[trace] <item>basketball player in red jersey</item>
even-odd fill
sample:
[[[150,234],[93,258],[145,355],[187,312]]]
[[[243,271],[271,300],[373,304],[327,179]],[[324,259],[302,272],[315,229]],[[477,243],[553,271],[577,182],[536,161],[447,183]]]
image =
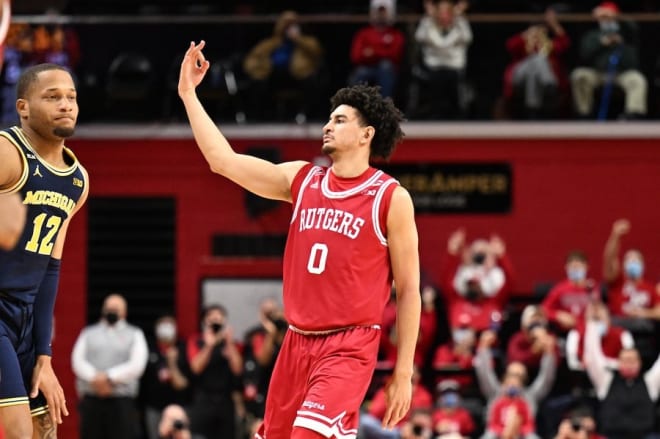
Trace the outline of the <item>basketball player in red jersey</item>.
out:
[[[414,350],[418,335],[420,311],[418,240],[411,197],[394,179],[369,165],[370,157],[388,157],[403,136],[400,126],[402,114],[373,87],[356,86],[339,90],[331,100],[333,110],[323,130],[323,152],[332,159],[332,167],[326,168],[299,161],[276,164],[235,152],[203,108],[195,92],[210,66],[202,52],[204,41],[197,44],[192,42],[182,61],[178,90],[187,112],[196,142],[213,171],[226,177],[250,191],[263,197],[292,203],[293,210],[284,257],[283,290],[285,315],[290,326],[277,359],[267,397],[264,421],[255,437],[259,439],[285,439],[356,438],[359,410],[374,371],[379,341],[379,326],[393,280],[396,286],[398,354],[392,380],[387,391],[388,408],[383,421],[384,428],[393,428],[408,411],[411,399]]]

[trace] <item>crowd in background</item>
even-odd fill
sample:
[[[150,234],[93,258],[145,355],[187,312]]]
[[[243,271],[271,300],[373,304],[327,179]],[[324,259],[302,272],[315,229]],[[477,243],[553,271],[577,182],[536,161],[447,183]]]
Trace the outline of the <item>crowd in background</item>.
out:
[[[654,51],[643,53],[639,25],[622,14],[621,7],[633,7],[605,0],[587,9],[587,4],[571,5],[559,2],[528,2],[541,19],[519,25],[520,30],[500,40],[501,53],[472,55],[473,49],[494,44],[476,31],[485,23],[471,24],[471,11],[489,10],[486,4],[461,0],[423,0],[416,6],[393,0],[372,0],[355,13],[368,13],[369,23],[353,25],[349,41],[329,40],[318,33],[318,25],[306,22],[300,12],[313,13],[306,8],[280,12],[269,35],[261,34],[263,28],[245,28],[235,33],[234,51],[216,59],[208,80],[200,90],[201,98],[216,103],[210,108],[216,117],[225,116],[227,108],[236,122],[293,121],[301,123],[324,116],[323,105],[335,86],[365,82],[380,86],[383,94],[392,97],[410,120],[468,120],[476,118],[476,107],[484,105],[483,81],[492,81],[493,65],[503,65],[498,74],[498,92],[487,117],[498,119],[644,119],[656,117],[655,70],[648,68],[660,55]],[[106,110],[120,120],[128,110],[114,111],[110,103],[116,100],[137,106],[171,90],[171,76],[175,74],[180,59],[172,59],[171,71],[164,76],[154,73],[163,60],[152,60],[145,54],[121,52],[108,62],[106,77],[89,73],[89,59],[99,55],[82,52],[75,25],[51,26],[14,23],[5,44],[2,69],[4,113],[3,124],[13,119],[11,93],[18,71],[29,65],[44,61],[66,65],[81,77],[81,86],[98,87],[102,81]],[[592,21],[577,31],[566,27],[561,21],[561,12],[591,12]],[[172,103],[161,97],[154,118],[174,119],[177,112],[171,109]],[[419,21],[409,26],[397,20],[401,9],[420,13]],[[242,16],[260,11],[259,6],[246,3],[243,8],[235,8]],[[158,85],[160,93],[149,93],[159,75],[166,80]]]
[[[502,236],[468,238],[467,230],[452,231],[439,266],[442,281],[436,286],[427,281],[422,289],[422,312],[415,361],[412,405],[408,416],[392,431],[380,427],[386,408],[385,389],[397,355],[395,288],[383,315],[379,360],[361,415],[358,437],[364,439],[408,438],[559,439],[658,439],[660,366],[656,338],[660,316],[660,285],[653,267],[645,267],[643,250],[623,248],[623,240],[633,227],[625,218],[613,222],[610,236],[605,237],[602,258],[589,258],[579,250],[567,250],[564,278],[515,306],[510,298],[515,280],[515,255],[509,255]],[[127,322],[128,300],[116,293],[105,298],[99,321],[83,329],[72,351],[72,366],[77,379],[82,438],[127,437],[151,439],[162,438],[250,438],[262,419],[269,378],[288,326],[278,297],[263,298],[252,326],[240,337],[233,332],[231,317],[222,304],[210,303],[201,311],[199,332],[185,339],[178,336],[176,317],[164,314],[145,331]],[[590,264],[603,264],[603,280],[590,277]]]

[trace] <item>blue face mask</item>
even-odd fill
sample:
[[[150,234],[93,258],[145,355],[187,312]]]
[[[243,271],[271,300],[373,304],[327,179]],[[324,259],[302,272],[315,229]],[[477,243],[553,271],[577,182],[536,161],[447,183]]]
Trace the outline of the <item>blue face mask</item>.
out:
[[[598,321],[597,323],[596,321],[596,330],[600,337],[602,337],[606,334],[608,329],[608,325],[606,322],[602,321]]]
[[[470,329],[462,328],[458,328],[460,329],[454,329],[452,332],[452,337],[453,341],[455,344],[459,344],[466,341],[471,337],[473,336],[473,331]]]
[[[442,407],[453,408],[458,406],[459,402],[459,397],[456,393],[452,392],[448,392],[440,397],[440,404]]]
[[[599,25],[601,32],[610,34],[613,33],[618,33],[619,31],[619,25],[617,21],[611,20],[604,20],[599,23]]]
[[[578,282],[583,281],[586,277],[586,269],[581,267],[580,268],[574,267],[572,268],[568,268],[566,272],[568,279],[574,282]]]
[[[624,270],[627,277],[631,279],[640,279],[643,273],[644,267],[641,261],[635,260],[629,260],[624,265]]]
[[[505,391],[506,395],[512,398],[516,397],[520,394],[520,390],[518,387],[512,386],[508,386]]]

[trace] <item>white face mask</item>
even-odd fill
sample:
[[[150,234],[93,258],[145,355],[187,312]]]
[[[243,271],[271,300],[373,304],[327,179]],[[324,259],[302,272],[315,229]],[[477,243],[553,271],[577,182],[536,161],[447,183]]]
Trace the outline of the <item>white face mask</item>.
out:
[[[159,324],[156,328],[156,335],[159,340],[170,341],[174,340],[176,336],[176,327],[174,324],[167,322]]]

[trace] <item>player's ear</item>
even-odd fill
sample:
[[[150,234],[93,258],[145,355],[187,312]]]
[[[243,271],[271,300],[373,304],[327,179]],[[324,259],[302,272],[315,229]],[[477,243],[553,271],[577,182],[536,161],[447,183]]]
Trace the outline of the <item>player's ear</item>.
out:
[[[375,134],[375,130],[373,126],[368,126],[363,129],[362,135],[360,139],[360,143],[366,143],[370,142],[373,138]]]
[[[21,119],[27,119],[29,110],[29,105],[26,99],[18,99],[16,102],[16,109],[18,114]]]

